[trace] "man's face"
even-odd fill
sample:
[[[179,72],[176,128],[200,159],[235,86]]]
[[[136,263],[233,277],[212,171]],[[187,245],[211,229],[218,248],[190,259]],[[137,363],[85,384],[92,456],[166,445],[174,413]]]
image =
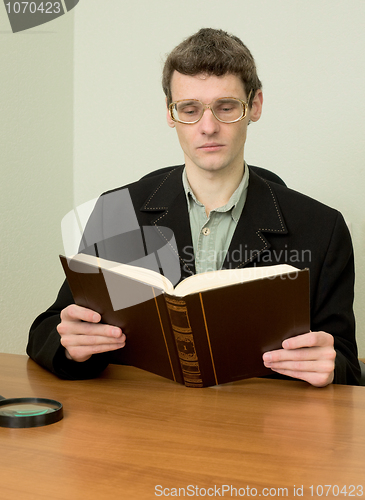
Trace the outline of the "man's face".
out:
[[[210,109],[205,110],[204,115],[198,123],[192,124],[185,124],[173,122],[168,112],[167,117],[169,126],[176,127],[179,140],[184,153],[187,170],[194,169],[202,169],[208,172],[227,172],[243,168],[244,148],[246,139],[248,120],[256,121],[261,115],[262,93],[258,90],[252,108],[248,110],[245,118],[239,122],[227,124],[219,121],[214,117]],[[247,97],[242,82],[236,75],[228,74],[220,77],[212,75],[199,74],[194,76],[184,75],[175,71],[171,81],[171,90],[173,102],[183,99],[197,99],[205,104],[209,104],[217,98],[226,97],[233,97],[241,99],[247,102]]]

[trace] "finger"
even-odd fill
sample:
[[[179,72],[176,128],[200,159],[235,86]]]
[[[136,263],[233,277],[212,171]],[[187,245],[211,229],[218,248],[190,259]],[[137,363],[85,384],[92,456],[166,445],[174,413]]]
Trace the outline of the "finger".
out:
[[[116,339],[120,338],[124,334],[120,328],[113,326],[99,323],[98,324],[80,321],[63,321],[57,325],[57,330],[61,337],[69,335],[80,336],[95,336],[106,337]]]
[[[285,349],[296,349],[304,347],[318,347],[333,346],[334,341],[333,336],[327,333],[322,331],[318,332],[311,332],[313,331],[307,333],[290,338],[283,341],[282,346]]]
[[[323,359],[334,360],[336,356],[336,352],[332,346],[328,347],[307,347],[295,349],[281,349],[264,353],[263,360],[268,363],[271,363],[283,361],[314,361]]]
[[[89,346],[81,346],[66,348],[66,353],[69,353],[69,357],[73,360],[78,362],[82,362],[87,360],[93,355],[116,350],[125,347],[125,342],[121,343],[113,344],[104,344]]]
[[[96,323],[100,322],[101,318],[100,314],[90,309],[79,306],[75,304],[71,304],[71,305],[67,307],[61,311],[61,321],[83,321],[92,323]]]
[[[71,334],[69,335],[65,335],[61,337],[61,343],[64,347],[68,349],[75,346],[80,347],[92,346],[105,345],[116,345],[125,344],[126,336],[123,334],[117,339],[113,337],[107,337],[103,335],[77,335]]]
[[[313,372],[322,373],[326,373],[330,372],[334,370],[334,360],[324,360],[318,361],[282,361],[271,363],[264,363],[266,367],[271,368],[272,370],[280,372],[284,370],[287,371],[292,371],[297,373],[302,372],[308,372],[315,373]]]
[[[332,383],[334,378],[334,371],[320,373],[316,372],[306,372],[290,370],[275,370],[277,373],[297,379],[305,381],[316,387],[324,387]]]

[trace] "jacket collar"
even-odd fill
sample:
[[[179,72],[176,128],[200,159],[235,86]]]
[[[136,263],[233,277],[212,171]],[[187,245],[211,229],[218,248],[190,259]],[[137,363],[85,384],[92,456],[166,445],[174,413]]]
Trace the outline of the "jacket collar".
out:
[[[243,267],[256,260],[263,252],[271,247],[270,240],[270,233],[276,235],[288,233],[274,190],[274,184],[269,182],[250,170],[250,178],[246,202],[240,219],[238,223],[235,231],[224,263],[222,268],[232,268]]]
[[[164,176],[159,184],[153,191],[141,208],[141,212],[150,212],[150,224],[156,227],[167,227],[171,229],[174,235],[179,256],[181,271],[181,279],[195,273],[195,265],[189,218],[185,193],[182,180],[182,173],[185,165],[181,165],[171,170]],[[175,245],[167,241],[166,242],[175,252]],[[160,231],[163,238],[166,240],[162,231]]]
[[[270,234],[287,234],[287,229],[277,200],[274,191],[273,184],[262,178],[250,169],[250,178],[246,202],[242,214],[235,231],[222,268],[234,268],[243,267],[255,261],[264,251],[269,249],[271,245],[269,240]],[[150,223],[155,226],[164,226],[170,228],[174,233],[181,263],[183,269],[182,278],[195,272],[192,241],[185,193],[183,187],[182,179],[183,165],[172,169],[166,174],[141,207],[141,211],[150,213]]]

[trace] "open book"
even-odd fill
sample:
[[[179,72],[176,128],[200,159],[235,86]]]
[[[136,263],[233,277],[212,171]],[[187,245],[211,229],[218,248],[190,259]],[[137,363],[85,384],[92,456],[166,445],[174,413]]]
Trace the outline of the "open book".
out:
[[[217,271],[195,275],[184,280],[174,288],[169,279],[154,271],[109,261],[91,255],[79,254],[71,259],[60,256],[63,267],[76,304],[87,307],[100,313],[103,322],[121,327],[127,337],[126,346],[122,349],[110,353],[111,362],[132,365],[192,387],[203,387],[271,373],[262,363],[262,354],[266,351],[279,348],[284,339],[309,331],[309,269],[300,270],[288,265],[282,265]]]

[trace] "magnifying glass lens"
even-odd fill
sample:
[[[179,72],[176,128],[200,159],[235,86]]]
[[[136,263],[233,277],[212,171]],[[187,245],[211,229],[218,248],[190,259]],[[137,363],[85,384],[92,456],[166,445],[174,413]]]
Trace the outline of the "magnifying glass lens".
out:
[[[18,398],[4,399],[4,398],[0,400],[0,427],[24,428],[25,427],[37,427],[51,424],[57,422],[63,418],[63,409],[62,404],[57,401],[43,398]]]
[[[49,405],[45,406],[44,404],[31,404],[19,403],[17,404],[10,404],[6,405],[0,409],[0,415],[4,416],[13,417],[22,417],[43,415],[54,411],[58,408],[54,407],[50,407]]]

